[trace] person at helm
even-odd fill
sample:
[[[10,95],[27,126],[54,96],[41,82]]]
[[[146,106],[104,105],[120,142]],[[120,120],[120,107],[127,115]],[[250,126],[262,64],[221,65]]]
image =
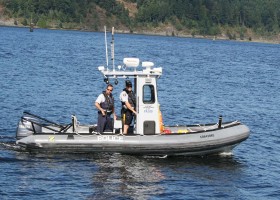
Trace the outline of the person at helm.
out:
[[[120,94],[120,98],[122,105],[121,113],[123,122],[123,134],[127,134],[128,132],[129,127],[133,119],[134,115],[137,115],[137,113],[135,109],[136,107],[136,98],[134,93],[132,90],[132,84],[130,80],[126,80],[125,84],[126,86]]]

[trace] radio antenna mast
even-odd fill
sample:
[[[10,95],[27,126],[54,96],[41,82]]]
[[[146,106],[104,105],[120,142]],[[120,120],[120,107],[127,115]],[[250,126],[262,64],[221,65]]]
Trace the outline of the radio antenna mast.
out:
[[[111,49],[111,58],[113,66],[113,71],[115,71],[114,55],[114,27],[112,27],[112,34]]]
[[[107,71],[108,69],[108,53],[107,40],[106,27],[105,25],[104,27],[105,37],[105,41],[106,55],[106,61]]]

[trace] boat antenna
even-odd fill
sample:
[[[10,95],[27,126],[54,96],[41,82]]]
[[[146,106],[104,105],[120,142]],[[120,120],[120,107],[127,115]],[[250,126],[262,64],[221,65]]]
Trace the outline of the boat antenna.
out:
[[[111,49],[111,58],[113,66],[113,71],[115,71],[114,55],[114,27],[112,27],[112,34]]]
[[[105,41],[106,55],[106,61],[107,71],[108,69],[108,53],[107,40],[106,30],[106,26],[104,26],[105,37]]]

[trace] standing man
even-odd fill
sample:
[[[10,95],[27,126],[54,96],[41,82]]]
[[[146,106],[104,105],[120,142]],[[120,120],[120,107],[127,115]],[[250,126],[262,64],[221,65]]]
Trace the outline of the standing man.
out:
[[[114,106],[114,99],[112,95],[113,87],[111,84],[108,84],[106,90],[107,91],[103,91],[102,94],[99,95],[95,102],[95,105],[98,110],[98,119],[97,132],[102,133],[107,129],[113,130],[113,123],[111,118],[111,114],[113,114],[115,119],[116,119],[116,116]]]
[[[127,80],[126,81],[126,88],[124,89],[123,90],[120,95],[120,99],[122,104],[122,109],[121,111],[123,123],[123,134],[127,134],[128,133],[128,129],[133,119],[133,116],[138,114],[137,113],[135,109],[136,107],[136,98],[134,93],[132,90],[132,85],[131,81]]]

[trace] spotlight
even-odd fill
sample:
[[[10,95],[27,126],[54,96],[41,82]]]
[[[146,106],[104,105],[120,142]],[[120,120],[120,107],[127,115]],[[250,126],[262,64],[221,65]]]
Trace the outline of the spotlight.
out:
[[[109,84],[109,80],[106,76],[104,79],[104,82],[107,84]]]
[[[115,80],[115,85],[119,84],[118,83],[118,80],[116,78]]]

